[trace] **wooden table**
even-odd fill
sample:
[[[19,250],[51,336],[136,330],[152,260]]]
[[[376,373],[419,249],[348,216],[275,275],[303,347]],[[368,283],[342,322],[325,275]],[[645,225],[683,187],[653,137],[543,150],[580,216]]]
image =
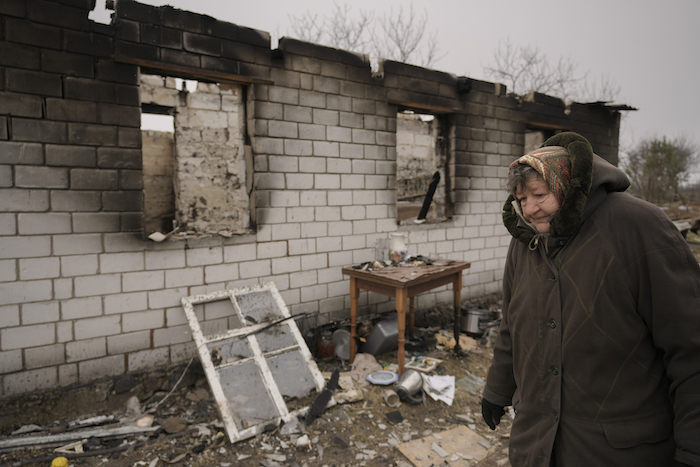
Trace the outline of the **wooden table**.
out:
[[[370,271],[348,267],[342,269],[342,274],[350,276],[351,318],[350,341],[350,363],[354,360],[356,349],[356,324],[359,293],[361,289],[396,298],[396,309],[398,316],[398,358],[399,374],[403,374],[405,353],[406,304],[410,300],[408,329],[412,334],[414,322],[414,297],[421,293],[452,282],[454,294],[454,335],[456,343],[455,351],[460,351],[459,342],[462,277],[462,271],[470,267],[470,262],[446,260],[437,260],[431,266],[409,267],[388,267],[380,270]]]

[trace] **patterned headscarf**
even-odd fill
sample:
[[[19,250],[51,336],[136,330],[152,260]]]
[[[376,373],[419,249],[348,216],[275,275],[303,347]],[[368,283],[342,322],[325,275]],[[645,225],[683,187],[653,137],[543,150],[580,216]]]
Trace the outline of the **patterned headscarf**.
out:
[[[556,197],[561,205],[571,181],[571,161],[567,149],[560,146],[546,146],[521,157],[513,162],[510,166],[510,170],[519,164],[528,165],[534,168],[543,178]]]

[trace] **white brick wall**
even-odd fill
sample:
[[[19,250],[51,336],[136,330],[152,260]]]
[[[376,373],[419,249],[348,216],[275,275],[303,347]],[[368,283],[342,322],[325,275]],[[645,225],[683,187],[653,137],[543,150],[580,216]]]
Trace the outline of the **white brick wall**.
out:
[[[469,176],[454,177],[452,188],[459,194],[454,217],[445,223],[396,226],[396,144],[396,108],[372,99],[374,84],[351,83],[360,96],[338,95],[342,79],[316,77],[300,71],[295,87],[264,85],[266,91],[246,109],[253,161],[255,232],[242,235],[152,243],[133,233],[103,232],[113,219],[89,215],[73,216],[63,195],[71,190],[3,189],[0,206],[0,396],[85,381],[95,378],[188,361],[196,352],[179,300],[184,296],[273,281],[292,313],[318,312],[318,324],[349,316],[349,281],[340,268],[372,259],[375,240],[399,229],[410,233],[409,252],[473,262],[471,269],[465,271],[462,294],[464,298],[497,291],[510,238],[499,220],[502,202],[501,182],[510,146],[496,143],[459,157],[470,157]],[[187,155],[204,144],[204,140],[221,141],[224,129],[237,128],[242,95],[217,93],[208,85],[204,94],[188,94],[188,113],[179,116],[179,124],[207,125],[216,131],[190,130],[178,150],[182,163],[196,162]],[[394,300],[374,293],[360,293],[361,313],[394,310]],[[452,302],[452,290],[445,286],[417,296],[418,308]],[[176,89],[152,89],[142,94],[142,101],[177,106],[179,99]],[[227,325],[226,316],[211,312],[206,330],[223,330]],[[55,211],[58,199],[64,199],[63,208]],[[82,206],[92,206],[81,193]]]

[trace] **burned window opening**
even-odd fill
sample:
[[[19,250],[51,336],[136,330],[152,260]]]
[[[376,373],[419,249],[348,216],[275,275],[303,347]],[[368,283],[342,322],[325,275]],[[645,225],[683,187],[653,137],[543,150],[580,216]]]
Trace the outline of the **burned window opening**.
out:
[[[425,213],[425,219],[429,221],[445,220],[449,215],[446,168],[449,149],[447,133],[449,125],[447,117],[420,113],[410,110],[404,110],[397,113],[397,222],[402,223],[423,222],[420,215]]]
[[[251,188],[246,145],[245,100],[246,87],[234,84],[221,84],[154,75],[141,74],[141,93],[142,115],[145,119],[147,115],[173,116],[173,129],[170,135],[172,150],[167,151],[167,134],[143,133],[144,168],[150,158],[149,169],[144,169],[144,222],[146,235],[156,232],[175,232],[172,238],[219,235],[226,236],[242,233],[249,233],[251,224]]]

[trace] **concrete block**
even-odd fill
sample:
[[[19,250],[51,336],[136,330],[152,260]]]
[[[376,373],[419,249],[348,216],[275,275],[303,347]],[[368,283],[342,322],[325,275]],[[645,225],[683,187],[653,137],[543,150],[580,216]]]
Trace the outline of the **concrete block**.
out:
[[[340,143],[340,158],[364,158],[364,145],[360,144]]]
[[[307,254],[301,257],[301,270],[311,270],[322,269],[328,267],[328,259],[327,254],[323,253],[317,254]]]
[[[123,292],[130,292],[162,289],[164,286],[164,271],[148,271],[146,272],[142,272],[126,273],[122,275],[122,282]]]
[[[331,222],[340,220],[340,207],[336,206],[329,206],[325,207],[315,207],[315,220],[318,222]]]
[[[63,278],[61,279],[53,279],[54,299],[67,299],[73,297],[73,283],[72,279],[68,278]]]
[[[158,329],[154,330],[153,335],[154,347],[161,347],[167,345],[177,344],[191,342],[192,338],[191,332],[189,326],[185,324],[181,325],[170,326],[165,329]],[[168,319],[168,323],[170,323],[171,319]]]
[[[30,349],[25,349],[25,364],[27,369],[32,369],[58,365],[65,362],[64,344],[55,344],[53,345]]]
[[[12,351],[4,352],[0,352],[0,367],[3,369],[3,373],[8,373],[17,372],[23,369],[22,350],[14,350]]]
[[[7,165],[5,166],[0,166],[0,188],[9,188],[14,186],[13,174],[12,171],[12,166]]]
[[[40,70],[41,64],[39,50],[33,47],[26,47],[22,45],[8,42],[3,42],[0,46],[0,65],[7,67],[13,67]]]
[[[284,274],[301,270],[300,261],[300,257],[286,257],[284,258],[273,258],[271,263],[272,265],[272,274]]]
[[[91,318],[81,319],[74,322],[75,336],[80,339],[91,339],[106,336],[120,334],[121,332],[121,316],[117,315],[110,315]],[[102,344],[104,347],[104,339]]]
[[[190,290],[186,287],[171,289],[163,289],[160,290],[148,292],[148,296],[149,308],[154,309],[181,306],[181,302],[180,301],[181,297],[190,295],[195,293],[193,290],[190,294]]]
[[[121,276],[118,274],[101,274],[103,275],[75,277],[74,282],[75,297],[81,297],[117,293],[121,291]]]
[[[300,204],[303,206],[327,206],[327,192],[321,191],[303,191],[300,196]]]
[[[271,260],[259,260],[257,261],[253,261],[243,262],[239,263],[240,276],[242,279],[259,277],[262,276],[266,276],[271,274]]]
[[[204,284],[204,271],[202,267],[191,267],[186,269],[170,270],[165,271],[165,287],[170,288],[188,286],[198,286]]]
[[[13,139],[17,141],[33,141],[47,143],[55,143],[64,144],[68,142],[66,124],[62,122],[56,122],[48,120],[44,120],[17,118],[12,118],[12,131]]]
[[[204,267],[205,281],[208,284],[237,280],[239,277],[238,268],[238,264],[222,264],[224,265],[208,266]]]
[[[7,282],[16,281],[17,279],[16,260],[0,260],[0,282]]]
[[[64,213],[20,213],[18,216],[18,226],[20,235],[35,235],[48,234],[71,233],[71,218],[70,214]]]
[[[141,235],[136,233],[108,233],[104,235],[104,252],[118,252],[139,251],[143,251],[146,245],[143,240]]]
[[[131,272],[136,271],[143,270],[145,266],[144,254],[141,252],[128,252],[124,253],[115,253],[103,254],[99,256],[100,270],[103,273]]]
[[[3,376],[3,392],[4,396],[8,396],[24,394],[28,392],[47,390],[56,387],[58,383],[56,370],[55,366],[10,374]]]
[[[184,250],[162,250],[160,251],[147,251],[145,254],[145,265],[147,270],[183,268],[186,266],[186,259]]]
[[[6,90],[16,92],[30,94],[37,94],[43,96],[51,96],[60,97],[62,94],[62,81],[60,75],[51,73],[44,73],[36,71],[11,68],[6,70]]]
[[[0,141],[0,163],[5,164],[38,165],[43,163],[43,154],[42,145],[37,143],[27,143],[4,141]],[[0,100],[2,99],[1,92],[0,94]]]
[[[2,350],[27,349],[25,348],[36,347],[47,345],[51,345],[55,343],[55,326],[52,324],[39,324],[37,325],[23,326],[11,328],[5,328],[0,331],[0,337],[2,340]]]
[[[71,169],[70,174],[71,188],[77,190],[114,190],[118,189],[118,173],[116,170],[96,169]]]
[[[0,237],[0,259],[38,257],[49,256],[51,253],[51,237],[47,236],[34,236],[30,237]]]
[[[142,154],[140,149],[116,148],[102,147],[97,149],[97,166],[103,168],[130,169],[142,169]]]
[[[40,58],[42,70],[49,72],[90,78],[94,77],[94,62],[92,57],[85,55],[47,49],[42,49]]]
[[[286,188],[290,190],[309,190],[314,188],[314,181],[315,176],[311,174],[285,174]]]
[[[341,176],[336,174],[315,174],[314,177],[314,188],[321,190],[336,190],[341,188]]]
[[[148,310],[146,311],[132,312],[121,315],[122,329],[123,333],[161,328],[165,325],[165,315],[163,310]]]
[[[340,157],[340,147],[338,142],[313,141],[313,156]]]
[[[94,254],[86,255],[62,256],[60,259],[61,267],[61,275],[64,277],[69,277],[85,275],[93,275],[98,273],[98,256]],[[111,271],[102,271],[106,273]]]
[[[83,192],[58,190],[50,192],[50,197],[51,207],[53,211],[83,212],[87,211],[92,212],[100,210],[101,206],[101,194],[98,192]]]
[[[15,214],[0,214],[0,236],[11,235],[15,235],[17,232],[17,223]]]
[[[121,219],[119,213],[74,213],[72,217],[73,231],[77,233],[102,232],[119,232],[121,229]]]
[[[305,123],[316,123],[318,122],[313,122],[312,109],[307,107],[301,107],[293,105],[288,105],[284,104],[284,120],[289,121]]]
[[[252,261],[256,259],[256,244],[244,244],[240,245],[232,245],[224,247],[224,263],[237,263],[245,261]]]
[[[15,167],[15,186],[27,188],[68,188],[68,170],[61,168],[30,166],[23,166],[19,165]]]
[[[12,305],[0,306],[0,327],[4,328],[9,327],[19,326],[21,323],[20,319],[19,304],[14,304]]]
[[[117,355],[129,353],[141,350],[149,349],[151,345],[151,335],[150,331],[138,331],[140,332],[135,332],[107,337],[107,355]]]
[[[313,150],[312,141],[301,141],[297,140],[285,139],[284,142],[284,146],[285,154],[293,156],[307,156],[312,154]]]
[[[53,235],[53,255],[74,255],[81,254],[102,253],[102,239],[100,234],[74,234],[70,235]]]
[[[22,325],[28,325],[46,323],[59,321],[60,317],[59,306],[59,302],[55,301],[42,302],[30,303],[22,305]]]
[[[11,115],[19,117],[25,117],[42,118],[42,101],[41,97],[11,92],[0,92],[0,114],[7,115]],[[2,49],[0,46],[0,64],[2,61]]]
[[[98,105],[94,102],[69,99],[48,98],[46,106],[46,114],[49,119],[53,120],[73,122],[97,123],[100,121],[98,115]]]
[[[108,146],[117,146],[117,126],[100,125],[84,123],[68,123],[68,141],[70,144],[83,145]]]
[[[104,314],[115,314],[126,313],[136,311],[142,311],[148,309],[148,296],[146,292],[136,292],[132,293],[121,293],[113,295],[108,295],[104,297]]]
[[[119,355],[117,356],[111,356],[85,361],[80,361],[78,364],[79,377],[81,382],[85,382],[106,377],[119,375],[125,373],[126,369],[123,355]]]
[[[19,271],[21,280],[27,280],[46,279],[59,277],[60,273],[60,263],[58,258],[33,258],[29,259],[19,259]]]
[[[352,142],[352,129],[348,128],[333,126],[328,126],[326,129],[326,134],[327,140],[332,141],[336,141],[346,143]]]
[[[110,211],[129,212],[127,211],[138,212],[143,210],[143,191],[131,190],[129,191],[118,191],[104,192],[102,195],[102,206],[104,211]]]
[[[345,190],[350,189],[366,189],[365,180],[366,176],[358,174],[343,174],[340,176],[341,184],[341,188]]]
[[[89,55],[95,55],[103,57],[108,57],[114,52],[113,41],[111,37],[79,31],[64,30],[65,50],[72,52]]]
[[[96,153],[95,148],[84,146],[56,145],[47,144],[46,147],[46,163],[51,166],[72,167],[96,167]]]
[[[312,124],[298,123],[299,138],[305,140],[318,140],[322,141],[326,139],[326,130],[325,125],[319,124]]]
[[[301,224],[301,237],[303,238],[324,237],[328,235],[328,227],[327,223],[323,222],[315,222],[311,223],[305,223]]]
[[[152,349],[135,352],[128,355],[128,365],[129,371],[141,371],[153,368],[163,367],[169,363],[169,350],[166,346],[160,348]]]
[[[257,258],[262,259],[274,258],[278,257],[282,257],[287,255],[287,242],[283,241],[277,242],[266,242],[257,244]]]

